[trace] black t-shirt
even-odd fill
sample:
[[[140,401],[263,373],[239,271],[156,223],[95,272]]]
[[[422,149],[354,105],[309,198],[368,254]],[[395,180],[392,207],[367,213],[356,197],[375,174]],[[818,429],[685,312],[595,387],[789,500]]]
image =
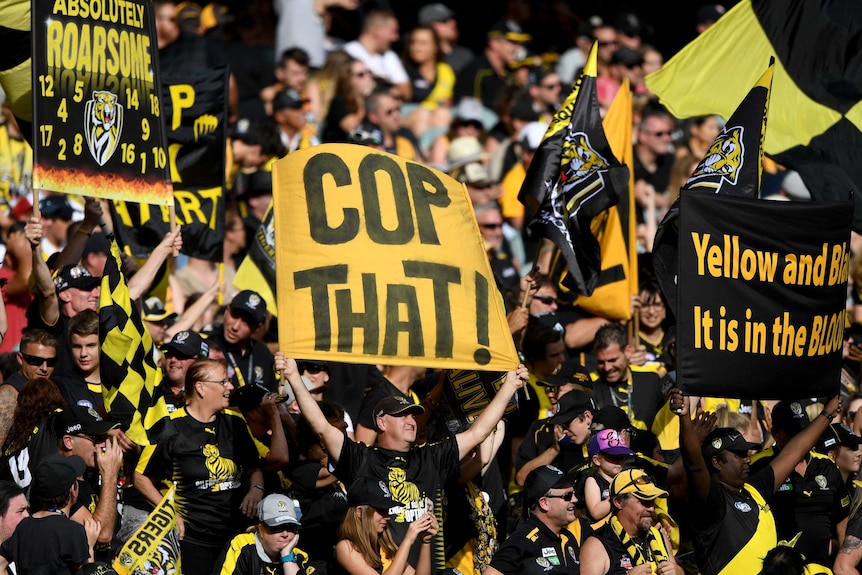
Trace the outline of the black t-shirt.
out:
[[[403,540],[409,523],[426,510],[426,497],[432,500],[438,521],[442,524],[443,487],[446,481],[460,474],[459,453],[456,439],[452,437],[442,441],[414,446],[407,452],[396,451],[369,446],[345,438],[343,447],[335,465],[335,474],[347,487],[355,478],[364,476],[379,478],[387,483],[393,499],[402,506],[402,510],[390,519],[389,528],[396,543]],[[433,544],[432,571],[443,567],[442,540],[441,545]],[[411,555],[411,565],[418,557],[418,544]],[[443,535],[440,530],[437,539]]]
[[[247,343],[245,353],[237,346],[231,345],[223,338],[223,325],[218,325],[213,327],[213,338],[222,346],[228,366],[228,375],[235,389],[250,383],[254,383],[265,387],[272,392],[278,392],[278,385],[274,370],[274,358],[272,353],[266,345],[259,341],[252,339]]]
[[[193,543],[212,546],[221,546],[233,535],[246,527],[249,521],[239,512],[239,505],[248,490],[243,484],[243,475],[253,468],[260,468],[261,464],[255,444],[245,422],[241,417],[228,413],[218,413],[214,422],[198,422],[182,408],[171,415],[176,433],[165,438],[156,445],[145,447],[137,467],[138,472],[148,476],[156,486],[161,486],[163,480],[172,480],[177,482],[177,507],[185,522],[185,538]]]
[[[102,406],[104,402],[101,390],[101,384],[89,384],[78,372],[73,370],[62,373],[55,372],[52,379],[58,386],[68,405],[76,405],[96,409]]]
[[[73,575],[79,566],[89,559],[89,547],[84,526],[58,514],[53,514],[42,518],[26,517],[19,524],[10,538],[0,544],[0,554],[10,562],[14,562],[18,573],[26,573],[36,567],[46,567],[53,570],[68,569]]]
[[[457,75],[454,93],[453,101],[457,102],[464,98],[475,98],[481,100],[484,106],[491,110],[496,110],[498,100],[503,93],[508,83],[508,77],[498,75],[491,65],[486,55],[482,54],[476,58]]]
[[[324,123],[321,138],[322,143],[347,143],[347,133],[341,128],[340,123],[350,112],[347,106],[347,102],[342,95],[335,95],[331,100]]]
[[[321,467],[317,460],[301,460],[294,466],[289,475],[292,482],[293,494],[299,502],[302,513],[300,531],[300,539],[303,548],[312,558],[332,561],[333,548],[337,540],[336,533],[348,509],[345,490],[339,482],[320,488],[315,487]]]
[[[746,485],[755,490],[765,502],[766,509],[762,508],[747,490],[734,491],[712,480],[706,501],[700,502],[691,496],[689,503],[691,523],[694,529],[694,541],[698,567],[703,575],[717,575],[750,542],[763,552],[754,553],[762,559],[770,549],[778,543],[775,534],[771,534],[760,528],[761,514],[770,512],[773,507],[773,494],[775,477],[771,465],[750,476]]]
[[[580,548],[574,535],[567,529],[563,529],[558,537],[543,523],[533,516],[520,523],[496,552],[491,562],[490,566],[502,573],[524,575],[575,575],[579,574]],[[590,529],[582,524],[582,529]]]
[[[651,428],[656,415],[666,401],[661,388],[661,379],[655,371],[643,371],[636,366],[630,366],[631,379],[615,384],[611,384],[593,374],[593,397],[598,409],[611,405],[617,406],[627,413],[630,419],[636,427],[648,430]]]

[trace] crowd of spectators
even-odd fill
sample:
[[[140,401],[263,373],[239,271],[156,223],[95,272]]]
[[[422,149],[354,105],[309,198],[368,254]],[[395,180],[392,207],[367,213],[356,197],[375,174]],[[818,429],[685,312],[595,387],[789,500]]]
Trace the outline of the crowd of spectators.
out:
[[[675,388],[675,320],[657,284],[649,259],[656,226],[724,123],[718,115],[678,120],[661,105],[643,81],[667,57],[648,17],[621,8],[599,16],[562,2],[507,1],[485,21],[461,18],[467,8],[449,3],[372,3],[356,0],[285,0],[205,4],[154,0],[160,71],[172,75],[226,64],[230,69],[223,265],[182,255],[182,230],[171,231],[144,262],[124,256],[122,271],[153,340],[159,372],[156,396],[166,403],[172,423],[157,444],[139,446],[103,406],[98,301],[112,230],[107,201],[43,191],[33,218],[32,155],[7,106],[0,129],[0,173],[2,248],[0,319],[0,566],[19,572],[102,574],[174,483],[182,571],[191,575],[244,575],[346,572],[352,575],[513,574],[639,574],[855,573],[862,554],[862,494],[858,487],[862,438],[862,255],[854,256],[847,304],[854,323],[845,336],[840,393],[833,397],[770,401],[688,397]],[[328,143],[356,143],[436,167],[466,186],[522,364],[504,376],[498,393],[470,427],[454,431],[444,415],[443,371],[393,364],[377,366],[287,357],[279,350],[276,319],[259,293],[230,283],[272,202],[272,163],[294,151]],[[531,215],[516,197],[555,112],[568,93],[596,42],[598,99],[604,113],[625,77],[632,88],[640,289],[631,302],[633,321],[621,322],[584,309],[561,292],[548,270],[533,269],[538,243],[524,232]],[[774,200],[805,201],[810,196],[795,173],[769,164],[763,186]],[[700,34],[725,11],[719,4],[692,9],[690,33]],[[156,291],[165,262],[170,262],[167,290]],[[513,398],[519,409],[504,415]]]

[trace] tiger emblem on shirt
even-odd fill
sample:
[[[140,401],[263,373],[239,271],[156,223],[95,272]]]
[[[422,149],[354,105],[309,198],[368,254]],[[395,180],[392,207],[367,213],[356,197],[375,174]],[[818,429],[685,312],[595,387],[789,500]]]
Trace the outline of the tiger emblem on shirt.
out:
[[[237,476],[238,470],[236,463],[231,460],[221,456],[218,446],[213,444],[207,444],[203,446],[203,454],[206,458],[205,465],[209,473],[209,478],[211,482],[220,481],[225,481]],[[213,488],[214,492],[219,490],[219,485],[217,483]]]
[[[112,156],[119,145],[123,119],[123,107],[118,102],[118,96],[108,91],[94,91],[92,99],[85,103],[85,126],[84,132],[90,153],[96,162],[101,166],[105,165]]]
[[[395,517],[396,522],[405,522],[405,512],[410,506],[410,504],[415,504],[421,500],[420,490],[416,484],[406,480],[406,470],[398,468],[389,468],[388,475],[388,481],[390,493],[393,500],[402,504],[400,512]]]
[[[742,127],[733,127],[722,132],[712,143],[703,159],[689,178],[686,187],[698,187],[697,179],[705,178],[712,178],[719,176],[734,186],[737,182],[738,176],[743,165],[744,151]]]

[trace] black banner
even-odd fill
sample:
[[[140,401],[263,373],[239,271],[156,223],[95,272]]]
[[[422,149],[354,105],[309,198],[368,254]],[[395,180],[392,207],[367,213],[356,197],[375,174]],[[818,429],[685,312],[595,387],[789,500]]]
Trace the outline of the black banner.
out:
[[[690,190],[680,196],[679,259],[679,301],[677,310],[677,380],[683,390],[693,395],[734,398],[791,399],[828,396],[838,391],[841,368],[853,201],[822,204],[765,201]]]
[[[75,2],[56,2],[52,0],[32,0],[34,132],[34,188],[165,205],[172,201],[167,169],[167,141],[161,116],[157,70],[157,46],[152,2],[144,0],[79,0]]]
[[[170,174],[174,183],[175,215],[177,224],[183,227],[183,254],[211,261],[222,261],[225,211],[223,196],[225,170],[228,70],[225,66],[210,70],[185,74],[180,77],[169,75],[162,77],[164,114],[168,129]],[[139,257],[147,255],[171,228],[168,208],[130,202],[115,202],[112,211],[119,241]]]

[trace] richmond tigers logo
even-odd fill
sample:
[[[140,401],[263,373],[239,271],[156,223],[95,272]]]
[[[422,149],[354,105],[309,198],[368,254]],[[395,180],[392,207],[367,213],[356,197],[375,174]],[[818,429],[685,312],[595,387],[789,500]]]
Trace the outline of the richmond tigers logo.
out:
[[[722,132],[713,142],[704,158],[687,181],[685,187],[720,187],[721,181],[725,180],[732,185],[736,185],[739,174],[743,165],[744,152],[743,139],[744,127],[733,127]],[[697,182],[704,179],[709,179],[710,186],[707,182]],[[717,175],[720,179],[715,181]]]
[[[610,168],[609,164],[595,149],[584,132],[569,132],[563,144],[563,156],[561,160],[561,166],[563,170],[562,179],[563,190],[566,190],[577,182],[590,175]]]
[[[225,481],[237,476],[238,470],[236,463],[229,459],[223,458],[220,454],[218,446],[213,444],[207,444],[203,446],[203,455],[206,457],[205,464],[210,476],[210,481]],[[214,488],[217,489],[218,485]]]
[[[85,103],[85,120],[84,133],[90,153],[96,162],[101,166],[105,165],[112,156],[119,145],[123,119],[123,107],[119,104],[117,95],[107,91],[94,91],[92,99]]]
[[[402,504],[401,511],[394,519],[397,523],[405,521],[405,511],[409,508],[411,503],[415,504],[421,500],[420,491],[416,484],[406,480],[406,470],[398,468],[389,468],[388,475],[388,484],[392,499],[397,502]]]

